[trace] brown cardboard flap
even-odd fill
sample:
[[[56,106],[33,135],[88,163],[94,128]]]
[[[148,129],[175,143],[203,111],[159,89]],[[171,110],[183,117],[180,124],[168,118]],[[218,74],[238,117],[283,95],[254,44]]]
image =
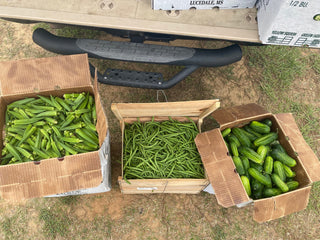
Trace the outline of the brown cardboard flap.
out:
[[[266,115],[270,114],[270,113],[260,106],[254,103],[249,103],[251,104],[241,105],[237,106],[228,108],[222,108],[217,110],[213,112],[212,117],[219,123],[221,128],[227,127],[228,124],[233,124],[244,119],[250,119],[251,117],[255,117],[258,115]]]
[[[146,103],[115,103],[110,106],[112,110],[120,121],[124,118],[137,117],[141,118],[142,117],[165,116],[187,116],[191,117],[194,116],[198,117],[207,109],[214,105],[216,108],[220,106],[215,104],[220,100],[215,99],[213,100],[209,100],[187,101],[176,102]]]
[[[104,140],[107,135],[108,127],[108,122],[106,116],[106,114],[102,105],[101,99],[98,91],[97,76],[97,70],[96,68],[94,82],[93,86],[95,95],[95,100],[96,110],[97,120],[96,127],[98,132],[99,138],[99,142],[100,146],[101,146]]]
[[[250,200],[246,193],[238,173],[236,173],[234,164],[231,157],[227,154],[228,150],[225,144],[219,129],[215,129],[210,131],[197,135],[195,141],[210,182],[215,192],[216,197],[219,204],[224,207],[230,207]]]
[[[0,81],[1,91],[3,96],[7,95],[49,91],[51,90],[66,89],[77,86],[86,86],[91,85],[88,59],[86,54],[80,54],[78,55],[60,56],[48,58],[28,59],[18,60],[14,61],[0,62]]]
[[[305,141],[291,113],[282,113],[280,114],[276,114],[275,116],[280,126],[288,137],[289,143],[297,154],[297,157],[305,170],[307,172],[308,176],[312,182],[320,181],[320,164],[319,160],[308,144]]]
[[[10,165],[0,166],[0,192],[2,198],[15,201],[31,198],[67,192],[75,190],[96,187],[101,183],[102,177],[100,159],[97,152],[91,152],[77,155],[65,157],[63,161],[59,161],[56,159],[51,159],[43,160],[37,165],[32,162]]]
[[[300,211],[306,208],[308,204],[309,197],[311,188],[310,186],[303,188],[274,197],[265,199],[257,200],[254,203],[254,214],[253,216],[254,220],[261,223],[264,222],[280,218],[287,215]]]

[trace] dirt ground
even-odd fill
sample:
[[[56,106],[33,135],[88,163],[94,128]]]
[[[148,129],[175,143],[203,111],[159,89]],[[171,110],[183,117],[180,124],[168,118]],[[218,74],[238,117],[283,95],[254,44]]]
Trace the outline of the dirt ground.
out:
[[[112,176],[112,190],[106,193],[80,196],[64,199],[51,199],[41,198],[29,200],[23,203],[15,204],[0,200],[0,223],[9,228],[3,227],[0,233],[0,239],[158,239],[287,239],[320,239],[320,218],[319,185],[315,186],[311,195],[309,207],[305,210],[268,223],[259,224],[253,221],[252,217],[253,205],[242,208],[233,207],[226,209],[218,205],[215,196],[204,192],[196,195],[178,194],[153,194],[125,195],[121,193],[117,180],[121,173],[121,139],[119,123],[110,108],[111,103],[130,102],[144,102],[169,101],[182,101],[206,99],[220,99],[222,107],[251,103],[257,103],[271,110],[269,103],[262,94],[257,73],[248,64],[248,60],[245,54],[241,61],[228,66],[216,68],[201,68],[172,88],[164,91],[130,88],[99,84],[99,90],[107,116],[111,138]],[[32,32],[34,25],[25,25],[7,22],[0,20],[0,61],[7,60],[38,57],[47,57],[56,55],[43,50],[32,42]],[[320,76],[312,74],[313,80],[307,72],[296,84],[296,89],[293,93],[307,104],[320,108]],[[170,66],[166,66],[109,61],[90,60],[102,72],[108,67],[163,72],[165,79],[174,75],[180,69]],[[169,45],[214,48],[230,45],[230,43],[215,41],[176,40]],[[39,218],[44,209],[49,217],[51,213],[56,214],[55,224],[60,218],[63,226],[52,224],[54,230],[48,232],[46,225],[49,218]],[[100,38],[111,40],[115,38],[105,34]],[[320,50],[311,50],[316,54],[320,54]],[[316,152],[319,154],[319,143]],[[67,232],[63,230],[66,224]],[[62,227],[60,231],[56,226]]]

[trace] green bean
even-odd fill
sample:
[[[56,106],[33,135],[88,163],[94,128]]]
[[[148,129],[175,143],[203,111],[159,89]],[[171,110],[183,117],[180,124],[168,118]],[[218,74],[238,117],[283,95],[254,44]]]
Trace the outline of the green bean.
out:
[[[154,122],[154,116],[150,122],[143,123],[139,120],[131,124],[125,124],[123,160],[124,163],[123,168],[125,178],[173,178],[177,177],[182,178],[204,178],[204,173],[202,163],[194,142],[194,138],[198,133],[195,123],[191,122],[185,123],[179,122],[171,118],[167,121],[159,122]],[[144,171],[139,173],[135,168],[138,168]]]

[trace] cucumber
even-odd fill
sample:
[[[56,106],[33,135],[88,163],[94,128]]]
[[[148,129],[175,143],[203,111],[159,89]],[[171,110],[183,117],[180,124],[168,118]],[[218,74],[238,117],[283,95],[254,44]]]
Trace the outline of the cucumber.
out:
[[[255,141],[253,140],[258,139],[256,138],[258,137],[253,134],[246,131],[245,130],[244,128],[239,128],[242,133],[248,137],[250,141]]]
[[[230,147],[232,155],[235,156],[239,156],[238,149],[236,143],[233,141],[230,142]]]
[[[261,174],[264,169],[262,165],[256,163],[251,161],[250,163],[250,167],[254,168],[260,172],[261,172]]]
[[[250,147],[251,146],[251,142],[249,138],[244,134],[240,128],[235,128],[237,127],[233,128],[232,129],[232,133],[236,136],[239,141],[241,145],[242,146],[246,147]]]
[[[289,190],[288,186],[287,185],[284,181],[282,181],[278,174],[274,173],[271,176],[272,182],[283,192],[288,192]]]
[[[250,160],[257,163],[262,165],[263,164],[263,160],[261,156],[256,152],[250,148],[248,147],[242,147],[237,150],[241,153],[241,154],[245,156]]]
[[[262,158],[263,160],[264,161],[266,157],[268,152],[269,152],[270,148],[267,146],[262,145],[258,147],[257,152]]]
[[[270,197],[274,196],[279,195],[283,192],[279,189],[277,188],[265,188],[263,192],[264,197]]]
[[[250,129],[249,125],[246,125],[242,128],[244,128],[244,130],[254,135],[258,138],[262,136],[262,134],[255,132],[251,127]]]
[[[241,180],[246,192],[248,196],[251,196],[251,190],[250,183],[249,179],[245,176],[241,176]]]
[[[264,135],[254,140],[254,143],[253,141],[254,146],[258,147],[262,145],[267,145],[271,143],[278,138],[278,133],[272,132],[269,133]]]
[[[261,187],[262,189],[264,185],[257,180],[255,179],[254,178],[251,182],[251,188],[253,191],[257,191],[261,189]]]
[[[232,133],[231,132],[231,128],[227,128],[222,131],[221,132],[221,133],[224,139],[228,134]]]
[[[274,173],[276,173],[284,183],[286,180],[286,176],[285,171],[283,165],[280,161],[275,161],[274,164],[273,169],[274,167]]]
[[[232,141],[234,141],[236,143],[237,147],[240,147],[241,145],[240,141],[238,139],[234,134],[230,133],[227,137],[227,141],[230,143]]]
[[[273,149],[271,152],[271,156],[272,156],[274,160],[278,160],[282,162],[284,164],[290,167],[292,167],[296,166],[296,162],[295,159],[292,158],[287,154],[277,149]]]
[[[271,156],[267,156],[264,163],[264,172],[268,174],[271,174],[273,170],[273,158]]]
[[[269,126],[265,124],[258,121],[253,121],[249,124],[250,128],[251,128],[255,131],[259,133],[265,134],[269,133],[271,129],[270,128]]]
[[[239,175],[245,175],[245,170],[244,168],[241,160],[240,157],[236,156],[233,156],[232,158],[235,165],[237,171]]]
[[[246,171],[250,168],[250,163],[248,158],[244,156],[241,156],[240,159],[242,160],[243,166]]]
[[[263,187],[255,191],[253,191],[252,195],[255,200],[260,199],[264,196],[263,195],[264,185],[261,186]]]
[[[291,168],[284,164],[283,163],[283,167],[286,177],[288,178],[292,178],[296,176],[296,173],[294,171],[293,172]]]
[[[261,122],[269,126],[270,128],[272,126],[272,122],[271,119],[268,118],[261,121]]]
[[[288,187],[290,192],[291,191],[297,189],[299,187],[299,183],[296,181],[288,181],[290,182],[286,182],[286,183]]]
[[[269,188],[273,187],[272,186],[272,183],[270,178],[269,175],[264,175],[254,168],[249,168],[248,171],[251,176],[258,181]]]
[[[282,152],[286,153],[286,151],[282,146],[281,144],[276,144],[272,145],[272,150],[275,149],[276,149]]]
[[[225,140],[224,141],[228,150],[228,152],[231,152],[230,144]]]

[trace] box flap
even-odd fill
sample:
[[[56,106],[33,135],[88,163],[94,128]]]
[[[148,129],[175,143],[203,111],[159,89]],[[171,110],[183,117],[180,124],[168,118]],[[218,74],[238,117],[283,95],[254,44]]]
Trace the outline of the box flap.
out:
[[[253,117],[270,114],[269,112],[262,107],[254,103],[250,103],[250,104],[241,105],[227,108],[222,108],[217,110],[213,112],[212,117],[220,124],[220,128],[224,128],[228,127],[229,124],[233,124],[244,119],[249,119]]]
[[[291,113],[282,113],[280,114],[276,114],[275,116],[280,126],[285,133],[287,137],[289,143],[297,155],[297,157],[305,170],[307,172],[308,176],[312,182],[320,181],[320,164],[319,160],[308,144],[307,144],[302,135],[296,123],[294,118]]]
[[[99,135],[99,141],[100,147],[104,141],[106,136],[107,136],[108,126],[108,121],[106,116],[107,116],[103,107],[100,96],[98,88],[97,72],[97,68],[95,71],[94,83],[93,85],[95,96],[95,100],[96,110],[97,120],[96,127],[98,131]]]
[[[212,100],[205,100],[191,101],[169,102],[145,103],[114,103],[110,106],[112,110],[116,116],[120,121],[124,118],[138,117],[140,118],[144,117],[163,116],[167,117],[168,116],[180,116],[199,117],[206,110],[210,107],[210,111],[214,111],[215,109],[219,107],[219,100],[216,99]]]
[[[280,195],[275,197],[258,200],[254,201],[254,210],[253,219],[260,223],[280,218],[287,215],[300,211],[306,208],[308,204],[309,197],[311,188],[311,186],[300,189]]]
[[[102,179],[101,167],[99,155],[97,152],[92,152],[71,156],[66,156],[63,161],[52,159],[43,160],[37,165],[32,162],[28,162],[19,164],[0,166],[0,192],[3,199],[18,201],[25,199],[50,195],[67,192],[75,190],[96,187],[101,183]]]
[[[235,170],[236,169],[231,157],[228,154],[228,150],[225,144],[222,136],[219,129],[215,129],[210,131],[196,135],[195,141],[210,182],[215,192],[216,197],[219,204],[224,207],[230,207],[250,200],[245,191],[244,187],[238,174]]]
[[[3,96],[7,95],[51,91],[49,90],[68,89],[76,86],[78,87],[91,85],[91,80],[90,76],[88,59],[86,54],[81,54],[77,55],[61,56],[47,58],[28,59],[0,62],[0,81],[1,91]]]

